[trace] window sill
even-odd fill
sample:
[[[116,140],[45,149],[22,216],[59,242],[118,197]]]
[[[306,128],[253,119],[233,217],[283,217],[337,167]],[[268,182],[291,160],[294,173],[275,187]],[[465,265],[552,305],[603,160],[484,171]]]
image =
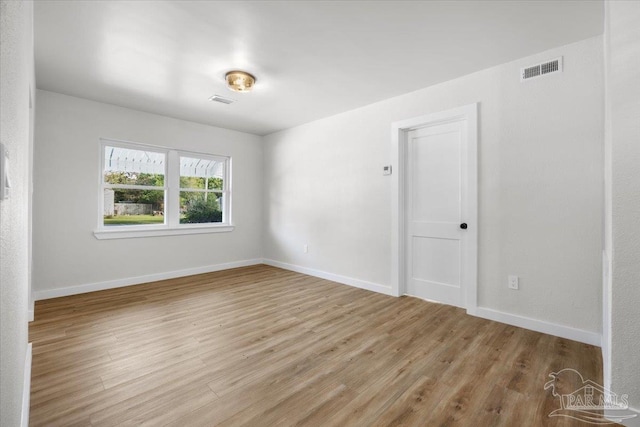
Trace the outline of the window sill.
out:
[[[165,227],[159,228],[138,228],[132,229],[128,226],[125,230],[121,227],[110,229],[101,229],[93,232],[96,239],[100,240],[133,238],[148,237],[165,236],[180,235],[201,234],[231,232],[236,228],[232,225],[210,225],[206,226],[186,225],[179,228],[169,228]]]

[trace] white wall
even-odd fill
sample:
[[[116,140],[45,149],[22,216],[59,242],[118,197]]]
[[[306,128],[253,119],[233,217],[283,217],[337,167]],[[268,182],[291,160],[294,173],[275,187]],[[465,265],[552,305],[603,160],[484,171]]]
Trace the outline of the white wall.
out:
[[[640,1],[607,1],[606,6],[606,87],[607,97],[606,166],[605,251],[611,263],[610,277],[605,280],[605,294],[610,296],[610,305],[605,306],[605,372],[610,370],[611,389],[619,394],[628,394],[630,406],[640,409],[640,224],[640,25]],[[607,313],[607,306],[612,310]]]
[[[480,101],[479,126],[479,306],[593,332],[601,333],[601,246],[603,157],[603,57],[601,36],[535,55],[418,91],[267,136],[265,150],[265,258],[388,286],[391,280],[390,179],[382,175],[382,166],[390,163],[391,123]],[[519,68],[563,55],[565,72],[524,83],[519,82]],[[507,290],[507,274],[520,275],[521,291]],[[310,245],[307,255],[301,251],[304,243]]]
[[[97,284],[121,280],[120,284],[139,280],[140,276],[202,268],[227,263],[262,258],[261,227],[262,205],[261,187],[262,171],[262,148],[261,137],[151,114],[40,90],[37,94],[38,115],[35,134],[34,183],[33,289],[36,299],[52,295],[51,290]],[[109,240],[97,240],[93,234],[98,222],[99,141],[101,137],[165,146],[200,152],[232,156],[233,221],[236,226],[233,232],[206,234]]]
[[[23,403],[23,395],[28,396],[28,367],[24,364],[28,356],[28,316],[29,224],[28,220],[29,198],[29,157],[30,123],[29,88],[33,81],[33,41],[32,34],[33,2],[1,1],[0,6],[0,82],[0,138],[8,150],[11,183],[12,187],[9,199],[0,202],[0,412],[0,425],[9,427],[20,426],[23,404],[28,406],[28,400]]]

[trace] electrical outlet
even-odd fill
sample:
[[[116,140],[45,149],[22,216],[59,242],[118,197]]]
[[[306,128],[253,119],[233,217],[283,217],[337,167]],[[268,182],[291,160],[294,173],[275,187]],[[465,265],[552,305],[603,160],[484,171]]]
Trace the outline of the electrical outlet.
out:
[[[510,275],[509,277],[508,275],[508,286],[510,289],[517,290],[519,289],[519,277],[514,275]]]
[[[303,247],[303,251],[304,253],[308,253],[308,244],[304,244]]]

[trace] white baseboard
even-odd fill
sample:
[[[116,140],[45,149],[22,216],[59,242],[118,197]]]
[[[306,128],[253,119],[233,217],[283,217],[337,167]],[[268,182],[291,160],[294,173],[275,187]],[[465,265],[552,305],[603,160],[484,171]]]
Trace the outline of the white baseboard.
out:
[[[41,300],[79,294],[96,291],[116,288],[157,281],[224,270],[234,268],[256,265],[262,263],[262,259],[251,259],[207,266],[166,272],[128,278],[114,280],[61,288],[46,290],[37,290],[33,291],[34,300]]]
[[[482,307],[477,307],[467,313],[479,317],[527,329],[589,344],[597,346],[601,346],[601,335],[597,333],[521,316]],[[329,280],[348,285],[388,295],[393,295],[391,287],[322,271],[269,259],[264,259],[263,263],[269,265]]]
[[[640,427],[640,409],[631,407],[627,409],[637,415],[634,418],[630,419],[625,422],[622,424],[628,427]]]
[[[23,386],[22,405],[21,421],[20,425],[23,427],[28,427],[29,423],[30,399],[31,372],[32,360],[32,344],[28,343],[25,359],[24,374]]]
[[[292,271],[320,278],[359,288],[381,293],[387,295],[392,295],[392,290],[390,286],[386,286],[358,279],[322,271],[269,259],[263,259],[264,264]]]
[[[523,328],[576,341],[585,343],[596,346],[601,346],[601,335],[597,333],[544,321],[504,312],[482,307],[477,307],[472,310],[468,310],[469,314],[479,317]]]
[[[603,376],[603,387],[610,391],[611,388],[611,360],[610,343],[606,339],[604,333],[601,340],[601,345]]]
[[[264,264],[320,278],[351,286],[376,292],[387,295],[393,295],[391,287],[350,277],[269,259],[252,259],[246,260],[147,275],[62,288],[37,291],[33,292],[34,300],[41,300],[115,288],[217,271],[260,264]],[[581,342],[601,347],[602,339],[601,334],[566,326],[482,307],[467,310],[469,314],[479,317]],[[29,314],[32,320],[33,316],[32,309]]]
[[[623,411],[625,414],[618,413],[621,411],[613,411],[605,409],[604,413],[604,417],[610,419],[615,420],[615,417],[609,417],[609,415],[617,416],[624,415],[630,415],[635,414],[635,417],[631,418],[625,420],[620,423],[616,423],[612,425],[622,425],[626,427],[640,427],[640,410],[635,408],[629,407],[628,410]]]
[[[612,365],[611,356],[611,293],[611,263],[606,251],[602,251],[602,302],[602,343],[601,347],[602,351],[603,369],[603,386],[610,391],[611,387]]]

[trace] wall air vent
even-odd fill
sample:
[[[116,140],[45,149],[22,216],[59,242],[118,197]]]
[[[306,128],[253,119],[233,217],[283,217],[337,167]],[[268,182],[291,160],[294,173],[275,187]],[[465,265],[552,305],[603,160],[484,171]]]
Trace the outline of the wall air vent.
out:
[[[222,95],[214,95],[209,98],[210,102],[211,101],[219,102],[225,104],[231,104],[236,101],[235,100],[221,96]]]
[[[546,62],[523,68],[521,70],[520,78],[521,82],[539,77],[553,73],[562,72],[562,56],[557,58]]]

